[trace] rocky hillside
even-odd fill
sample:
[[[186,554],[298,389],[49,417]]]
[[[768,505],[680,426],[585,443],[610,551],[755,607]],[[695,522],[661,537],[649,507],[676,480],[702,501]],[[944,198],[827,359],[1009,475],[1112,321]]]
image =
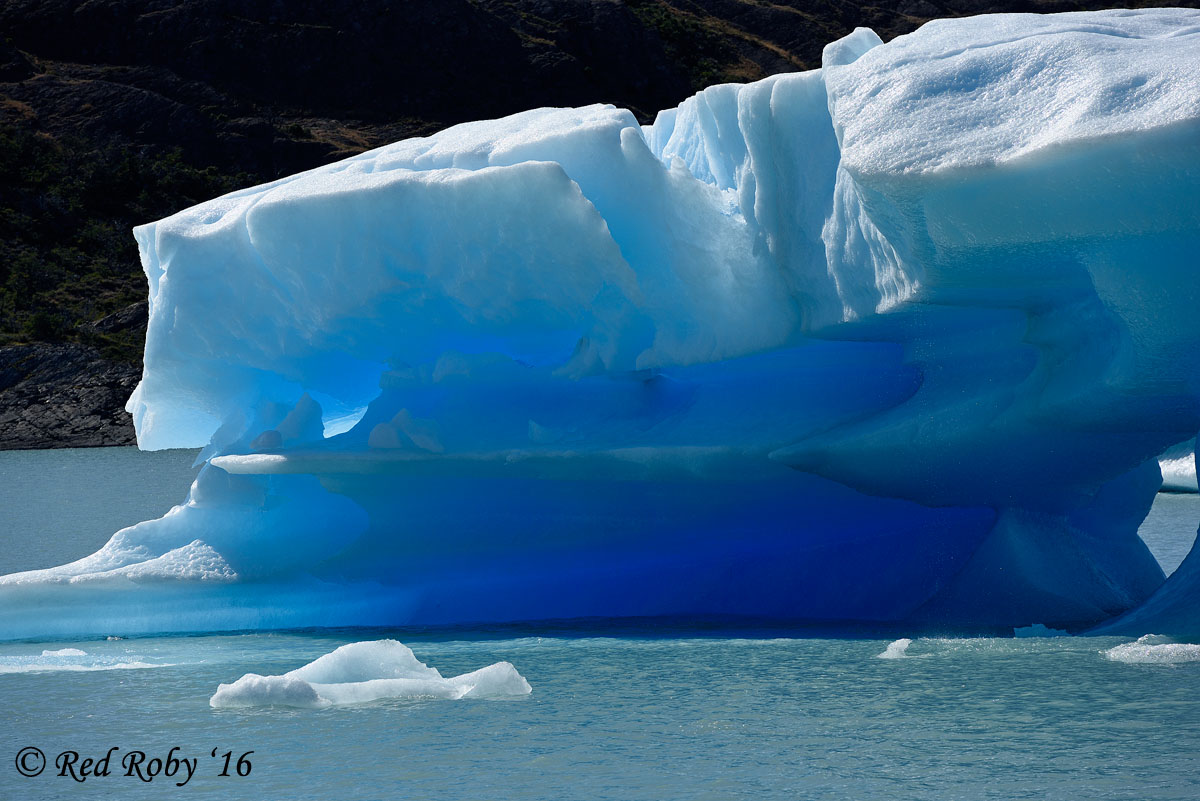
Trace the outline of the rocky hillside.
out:
[[[608,102],[631,108],[644,120],[707,85],[817,66],[823,45],[862,24],[875,28],[885,39],[913,29],[929,18],[1008,10],[1058,11],[1103,6],[1068,2],[950,0],[387,0],[5,0],[0,3],[0,448],[130,444],[133,430],[121,408],[139,373],[145,318],[145,287],[129,228],[233,189],[268,180],[464,120],[498,116],[535,106]]]

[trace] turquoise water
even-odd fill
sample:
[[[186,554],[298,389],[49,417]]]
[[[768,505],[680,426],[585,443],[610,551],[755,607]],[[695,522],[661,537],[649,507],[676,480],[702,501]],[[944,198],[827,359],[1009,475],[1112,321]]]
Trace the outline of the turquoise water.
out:
[[[0,451],[0,568],[0,574],[59,565],[93,553],[119,529],[161,515],[184,500],[198,469],[190,467],[200,451],[190,450],[143,452],[134,447],[29,451]]]
[[[1128,640],[1100,638],[914,640],[903,659],[878,659],[888,640],[787,638],[775,630],[745,640],[731,632],[634,629],[549,631],[530,628],[480,631],[339,631],[0,644],[0,799],[150,798],[291,799],[1072,799],[1196,799],[1200,791],[1200,669],[1200,649],[1162,663],[1115,661],[1105,652]],[[161,513],[184,496],[192,453],[146,454],[118,450],[0,453],[0,520],[3,524],[2,571],[38,567],[86,555],[106,539],[111,527]],[[506,659],[533,685],[531,696],[499,700],[399,700],[313,711],[275,708],[213,710],[207,702],[217,687],[247,673],[282,674],[351,641],[398,638],[445,675],[457,675]],[[1166,567],[1186,553],[1200,510],[1196,496],[1160,496],[1143,535]],[[196,775],[182,788],[160,776],[149,784],[124,775],[119,759],[133,748],[164,759],[174,746],[197,762]],[[52,761],[64,749],[99,758],[116,745],[112,775],[79,782],[57,775]],[[30,745],[50,756],[51,768],[33,779],[19,775],[13,758]],[[219,777],[222,754],[252,751],[250,775]],[[79,648],[85,655],[41,657],[43,649]]]
[[[1139,533],[1168,575],[1174,572],[1187,554],[1196,538],[1197,527],[1200,522],[1200,495],[1188,494],[1160,493],[1156,497],[1153,507],[1140,528]]]
[[[324,710],[212,710],[207,703],[218,684],[252,672],[280,674],[352,640],[372,639],[392,632],[355,632],[339,635],[270,634],[55,644],[167,667],[87,672],[47,672],[0,675],[0,798],[170,798],[185,789],[191,797],[233,799],[784,799],[1196,799],[1200,769],[1200,662],[1169,666],[1113,662],[1100,653],[1120,640],[1071,638],[1036,640],[916,640],[905,659],[877,659],[887,642],[866,640],[590,637],[441,640],[402,634],[420,658],[451,676],[503,659],[514,663],[534,688],[528,697],[502,700],[396,701]],[[28,779],[15,774],[12,755],[32,744],[53,756],[65,748],[100,756],[111,746],[165,754],[173,746],[200,760],[196,775],[183,789],[114,775],[79,783],[47,773]],[[221,778],[211,751],[253,752],[250,776]],[[0,658],[39,653],[44,644],[4,644]]]

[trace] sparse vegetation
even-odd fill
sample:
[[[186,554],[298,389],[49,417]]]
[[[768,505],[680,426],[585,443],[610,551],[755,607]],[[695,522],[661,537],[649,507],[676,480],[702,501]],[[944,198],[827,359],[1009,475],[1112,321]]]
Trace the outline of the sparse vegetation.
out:
[[[738,62],[738,57],[727,38],[719,33],[715,26],[702,17],[681,10],[659,0],[628,0],[628,6],[642,23],[659,35],[668,57],[684,71],[694,92],[711,85],[731,80],[729,67]]]
[[[165,216],[175,211],[255,181],[256,175],[220,173],[215,167],[197,168],[185,162],[177,148],[155,154],[116,146],[98,147],[76,137],[61,140],[16,126],[0,128],[0,345],[26,341],[95,343],[109,356],[134,361],[140,358],[141,342],[128,332],[105,335],[79,326],[145,299],[145,283],[130,230],[136,224]]]
[[[859,25],[870,25],[886,40],[931,18],[1014,10],[1050,12],[1119,5],[1196,5],[1200,0],[898,0],[880,3],[863,0],[601,0],[554,3],[543,0],[429,0],[399,4],[384,0],[329,0],[321,4],[195,0],[6,0],[0,6],[0,380],[26,380],[33,364],[67,366],[64,382],[0,390],[0,413],[81,383],[81,375],[102,388],[91,412],[72,406],[65,416],[128,420],[121,408],[141,361],[144,317],[133,315],[117,326],[95,323],[144,299],[147,290],[130,229],[218,195],[464,120],[495,117],[537,106],[608,102],[631,109],[643,121],[708,85],[819,65],[822,46]],[[23,447],[128,442],[132,432],[73,432],[53,440],[33,418],[24,433],[0,440]],[[3,345],[50,344],[6,349]]]

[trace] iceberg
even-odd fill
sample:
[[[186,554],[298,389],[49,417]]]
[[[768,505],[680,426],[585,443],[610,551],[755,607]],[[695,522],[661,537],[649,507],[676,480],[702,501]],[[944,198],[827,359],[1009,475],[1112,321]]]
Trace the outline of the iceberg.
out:
[[[445,678],[436,670],[419,661],[408,647],[395,640],[348,643],[302,667],[279,676],[245,675],[231,684],[221,684],[210,700],[210,706],[217,708],[276,706],[317,709],[395,699],[442,699],[519,697],[532,693],[530,685],[509,662],[500,662],[457,677]]]
[[[374,642],[350,643],[281,676],[262,676],[250,672],[228,685],[218,686],[208,704],[216,709],[232,709],[249,706],[293,706],[302,709],[317,709],[389,699],[412,698],[446,699],[519,697],[534,691],[510,662],[501,662],[449,679],[419,660],[407,646],[391,638]]]
[[[204,466],[184,502],[164,517],[122,530],[98,553],[66,566],[0,577],[0,636],[344,625],[424,625],[628,616],[889,622],[918,630],[1010,631],[1035,624],[1073,632],[1148,608],[1159,612],[1121,625],[1175,635],[1200,634],[1200,559],[1194,553],[1168,582],[1136,532],[1162,482],[1157,455],[1200,431],[1200,321],[1195,258],[1200,246],[1200,11],[1160,9],[940,19],[886,44],[865,28],[825,47],[821,69],[706,89],[642,127],[630,112],[609,106],[539,110],[461,125],[210,201],[135,230],[151,297],[143,379],[129,402],[141,448],[201,447]],[[263,692],[310,697],[295,682],[264,679]]]

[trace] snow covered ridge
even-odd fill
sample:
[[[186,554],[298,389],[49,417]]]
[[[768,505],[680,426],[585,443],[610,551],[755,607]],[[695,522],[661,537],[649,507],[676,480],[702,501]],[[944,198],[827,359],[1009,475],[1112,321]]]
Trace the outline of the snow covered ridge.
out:
[[[180,508],[118,533],[101,552],[67,566],[0,578],[0,636],[309,625],[444,623],[638,615],[906,621],[906,627],[1087,629],[1200,637],[1200,563],[1190,558],[1168,582],[1135,532],[1161,482],[1156,456],[1200,430],[1200,324],[1196,273],[1200,226],[1200,11],[1162,9],[1049,15],[1002,15],[938,21],[886,44],[864,28],[826,47],[823,69],[707,89],[641,128],[629,112],[605,106],[541,110],[459,126],[205,203],[135,231],[151,291],[144,379],[129,403],[143,448],[204,446],[205,467]]]

